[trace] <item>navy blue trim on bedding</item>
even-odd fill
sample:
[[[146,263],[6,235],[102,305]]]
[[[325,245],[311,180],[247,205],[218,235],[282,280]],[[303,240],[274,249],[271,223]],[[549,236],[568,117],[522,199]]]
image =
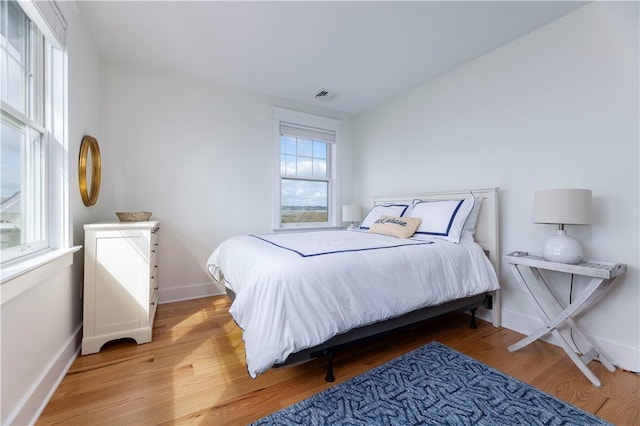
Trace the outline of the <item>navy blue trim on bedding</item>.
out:
[[[366,248],[348,249],[331,251],[318,253],[306,254],[296,250],[276,243],[267,239],[261,237],[257,235],[248,235],[250,236],[271,244],[275,246],[295,253],[304,258],[325,255],[341,253],[374,250],[394,248],[409,246],[425,245],[435,243],[432,241],[424,241],[416,242],[413,240],[411,240],[415,242],[407,242],[403,244],[399,244],[391,246],[372,247]]]
[[[395,204],[388,203],[384,204],[379,204],[372,207],[367,213],[364,217],[362,224],[366,220],[369,214],[377,207],[404,207],[400,213],[401,214],[396,214],[392,216],[395,216],[402,217],[405,213],[409,207],[409,205],[405,204]],[[369,227],[365,227],[361,225],[358,229],[366,230],[370,229]]]
[[[465,200],[460,200],[456,207],[452,213],[449,223],[447,227],[446,232],[442,233],[435,232],[421,231],[417,231],[414,233],[419,234],[429,235],[444,236],[449,236],[449,234],[451,227],[458,212],[464,201]],[[421,203],[427,203],[431,201],[421,201],[417,203],[414,206]]]

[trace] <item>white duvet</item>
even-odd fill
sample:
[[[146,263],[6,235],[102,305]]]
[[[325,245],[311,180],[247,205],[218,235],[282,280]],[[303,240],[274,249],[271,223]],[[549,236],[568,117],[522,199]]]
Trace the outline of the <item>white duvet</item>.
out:
[[[253,378],[286,359],[290,354],[322,343],[334,336],[356,327],[398,316],[416,309],[499,289],[494,269],[479,245],[471,241],[462,241],[458,244],[437,240],[430,241],[413,239],[406,240],[358,231],[320,231],[232,237],[221,244],[208,259],[208,268],[215,279],[224,281],[237,295],[229,311],[243,331],[248,371]]]

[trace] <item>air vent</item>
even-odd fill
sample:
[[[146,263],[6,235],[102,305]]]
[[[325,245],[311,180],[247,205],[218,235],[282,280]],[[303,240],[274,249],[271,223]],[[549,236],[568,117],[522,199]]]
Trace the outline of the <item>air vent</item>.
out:
[[[326,101],[330,101],[334,99],[338,96],[339,96],[339,93],[335,92],[325,89],[320,89],[314,96],[315,99]]]

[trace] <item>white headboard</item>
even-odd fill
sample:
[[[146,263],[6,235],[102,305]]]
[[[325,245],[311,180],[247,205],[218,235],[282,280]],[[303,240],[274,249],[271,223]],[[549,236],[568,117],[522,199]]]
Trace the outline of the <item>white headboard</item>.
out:
[[[499,274],[500,268],[499,232],[498,197],[499,188],[486,188],[484,189],[471,189],[455,191],[428,192],[424,193],[407,194],[384,196],[373,196],[371,206],[378,204],[393,203],[399,203],[410,204],[412,200],[416,199],[429,200],[458,200],[466,198],[472,193],[474,197],[483,200],[476,227],[475,240],[483,249],[486,253],[494,267],[496,274]],[[492,314],[494,325],[498,326],[500,322],[499,292],[496,292],[494,299],[494,311]]]

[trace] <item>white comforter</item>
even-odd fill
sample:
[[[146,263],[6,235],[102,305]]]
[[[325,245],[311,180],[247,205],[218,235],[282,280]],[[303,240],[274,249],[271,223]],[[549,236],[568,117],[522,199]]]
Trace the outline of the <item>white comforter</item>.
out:
[[[458,244],[442,241],[406,240],[358,231],[321,231],[314,232],[232,237],[221,244],[208,259],[208,269],[217,280],[221,280],[237,294],[229,312],[243,331],[248,371],[253,378],[286,359],[292,353],[312,347],[353,328],[404,314],[416,309],[499,289],[494,269],[479,245],[469,240]]]

